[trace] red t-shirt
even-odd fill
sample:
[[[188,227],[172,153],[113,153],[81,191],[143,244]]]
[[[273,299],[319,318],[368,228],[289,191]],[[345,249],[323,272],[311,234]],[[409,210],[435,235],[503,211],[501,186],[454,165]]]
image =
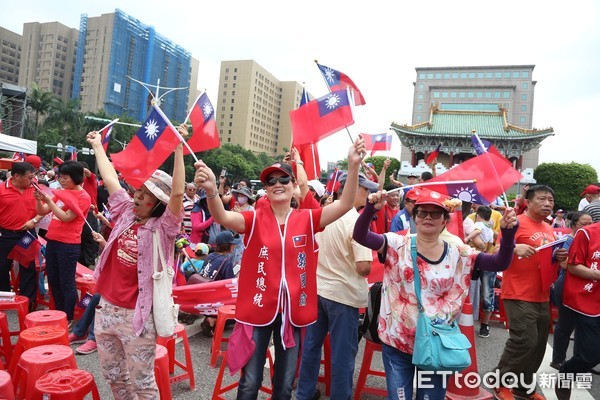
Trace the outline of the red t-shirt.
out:
[[[21,192],[12,185],[12,178],[0,184],[0,228],[14,231],[21,230],[24,224],[36,216],[36,201],[33,195],[34,189],[32,186]]]
[[[82,184],[83,189],[90,195],[91,200],[91,204],[97,209],[98,186],[97,178],[94,173],[90,173],[89,177],[84,176],[84,180]]]
[[[140,224],[134,224],[123,232],[117,239],[113,247],[96,285],[98,292],[112,304],[129,309],[135,309],[138,295],[138,241],[137,234]],[[110,277],[118,276],[120,279],[113,279],[109,281]]]
[[[301,209],[316,209],[321,208],[321,207],[319,203],[310,192],[308,193],[307,193],[303,201],[299,204],[298,208]]]
[[[539,252],[528,258],[520,258],[514,254],[511,264],[508,269],[503,272],[502,287],[502,299],[509,299],[526,301],[531,302],[549,302],[549,289],[542,289],[542,284],[540,266],[540,256]],[[546,222],[537,222],[533,220],[525,214],[518,215],[520,225],[515,235],[516,244],[525,244],[537,247],[555,240],[553,229]]]
[[[48,231],[46,235],[46,239],[71,244],[77,244],[81,243],[81,236],[85,219],[79,216],[77,216],[69,222],[64,222],[52,215],[52,219],[48,227]],[[91,200],[88,193],[84,190],[80,190],[78,191],[72,190],[73,194],[77,199],[77,204],[83,213],[84,218],[86,216],[90,208]],[[53,200],[55,202],[65,211],[71,209],[66,205],[62,204],[55,196]]]
[[[400,210],[398,207],[395,211],[386,203],[376,214],[377,218],[374,221],[375,228],[375,232],[381,234],[389,232],[391,224],[393,218]]]

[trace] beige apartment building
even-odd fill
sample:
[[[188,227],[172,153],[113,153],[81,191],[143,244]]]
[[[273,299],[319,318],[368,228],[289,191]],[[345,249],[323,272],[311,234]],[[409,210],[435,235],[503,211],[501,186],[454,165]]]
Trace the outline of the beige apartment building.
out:
[[[75,53],[77,46],[78,30],[64,25],[58,22],[38,23],[37,21],[23,24],[22,46],[19,76],[19,85],[30,88],[33,82],[37,83],[42,90],[51,91],[58,97],[65,101],[71,98],[75,61]]]
[[[22,37],[21,35],[4,28],[0,27],[0,82],[11,83],[9,84],[17,85],[18,81],[20,65],[22,42]]]
[[[291,129],[289,112],[299,106],[303,89],[301,83],[290,81],[280,81],[265,69],[253,60],[238,60],[221,62],[218,99],[215,108],[221,143],[237,144],[254,152],[263,152],[273,156],[284,154],[284,148],[289,149],[291,144]]]

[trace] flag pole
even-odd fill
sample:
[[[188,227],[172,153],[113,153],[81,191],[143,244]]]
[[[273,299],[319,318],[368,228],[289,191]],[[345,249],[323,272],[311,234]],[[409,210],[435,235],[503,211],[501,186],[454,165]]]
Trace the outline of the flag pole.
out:
[[[165,120],[172,131],[175,135],[180,141],[188,150],[196,162],[198,162],[199,161],[195,154],[188,144],[185,140],[173,125],[160,108],[159,106],[154,104],[153,106],[154,108],[159,114]]]
[[[436,186],[451,184],[464,184],[475,183],[478,181],[475,179],[468,180],[445,181],[435,182],[429,182],[429,181],[421,183],[410,185],[406,185],[387,191],[387,193],[390,193],[406,189],[409,189],[417,187]]]
[[[99,130],[101,131],[108,128],[113,125],[118,121],[119,121],[119,118],[117,118],[113,120],[106,125],[102,128]]]
[[[352,110],[354,110],[353,109],[354,101],[353,96],[350,96],[350,92],[348,87],[347,86],[347,91],[350,105]],[[324,75],[320,72],[321,75],[330,93],[331,93],[330,85],[329,84],[326,79]],[[352,144],[354,141],[351,135],[347,126],[345,126],[345,128]],[[319,67],[318,60],[315,59],[314,61],[317,65],[318,69]],[[352,112],[352,115],[354,115],[353,111]]]
[[[312,143],[310,144],[311,148],[311,149],[313,164],[312,168],[314,173],[317,178],[317,180],[320,180],[320,171],[317,171],[317,169],[315,157],[315,148],[316,144]]]
[[[195,105],[203,94],[207,91],[205,90],[203,91],[200,92],[200,93],[192,104],[192,106],[189,110],[183,123],[183,124],[187,124],[187,123],[192,112],[195,106]]]
[[[505,190],[493,163],[489,160],[496,179],[500,185],[502,189],[503,193],[502,194],[504,202],[506,209],[510,208],[509,207],[509,206]],[[488,151],[479,137],[475,129],[474,130],[473,128],[472,133],[475,137],[478,143],[482,150],[486,153],[488,153]]]

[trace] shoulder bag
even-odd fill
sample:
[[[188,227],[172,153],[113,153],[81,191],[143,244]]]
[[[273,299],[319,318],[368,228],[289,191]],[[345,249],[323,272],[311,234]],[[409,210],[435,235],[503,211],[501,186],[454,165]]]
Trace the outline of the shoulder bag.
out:
[[[412,361],[413,364],[422,370],[433,371],[449,371],[456,372],[468,367],[471,363],[469,351],[471,344],[466,336],[460,332],[458,325],[455,320],[450,324],[434,324],[432,320],[424,314],[424,309],[421,301],[420,278],[417,263],[416,238],[414,235],[411,239],[411,253],[413,261],[415,291],[418,304],[419,312],[417,323]]]
[[[224,256],[224,258],[216,272],[213,276],[213,278],[206,277],[201,274],[194,274],[194,279],[193,283],[207,283],[211,282],[215,279],[214,278],[218,276],[224,264],[227,259],[227,256]],[[203,270],[209,266],[205,264],[203,267]]]
[[[153,296],[153,315],[155,327],[158,336],[168,337],[173,335],[176,326],[178,322],[179,305],[174,303],[172,292],[174,270],[165,260],[158,230],[154,230],[153,233]],[[161,267],[159,272],[159,263]]]

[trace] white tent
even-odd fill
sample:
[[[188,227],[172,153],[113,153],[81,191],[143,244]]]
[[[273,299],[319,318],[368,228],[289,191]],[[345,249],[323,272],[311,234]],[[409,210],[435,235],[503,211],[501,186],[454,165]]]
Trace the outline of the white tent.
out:
[[[37,141],[29,140],[0,133],[0,150],[10,151],[17,152],[22,152],[28,154],[37,154]]]

